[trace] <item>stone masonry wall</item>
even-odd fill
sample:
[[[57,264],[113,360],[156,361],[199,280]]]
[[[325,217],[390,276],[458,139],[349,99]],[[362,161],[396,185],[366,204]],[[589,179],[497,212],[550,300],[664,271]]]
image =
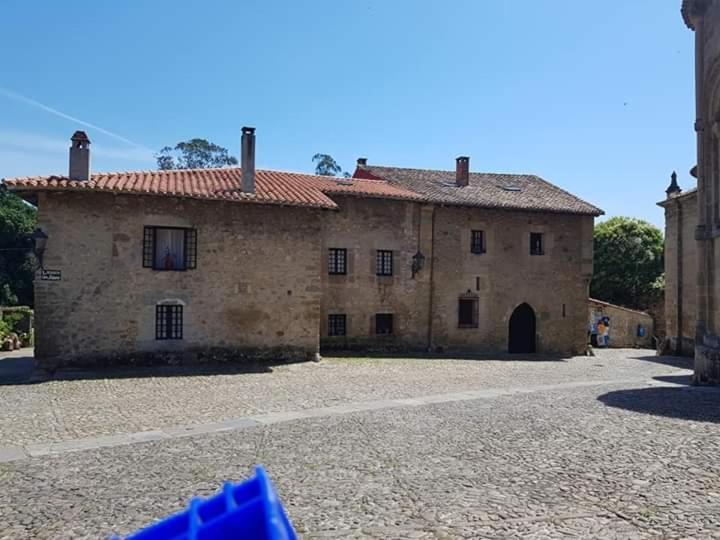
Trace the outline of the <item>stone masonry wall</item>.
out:
[[[448,350],[507,351],[509,319],[518,305],[528,303],[535,311],[537,332],[537,351],[541,353],[577,354],[585,351],[587,339],[587,308],[588,286],[592,271],[593,243],[593,217],[583,216],[449,207],[441,207],[436,210],[435,235],[432,346]],[[463,295],[478,295],[478,328],[458,328],[458,299]],[[472,229],[485,231],[486,253],[479,255],[470,251]],[[531,232],[544,233],[545,254],[540,256],[530,255],[529,237]]]
[[[646,313],[592,299],[588,301],[589,322],[595,321],[602,316],[609,317],[609,346],[613,348],[654,348],[655,344],[653,340],[654,330],[654,322],[652,316]],[[638,336],[638,325],[644,327],[645,333],[644,337]]]
[[[303,359],[314,356],[319,347],[320,305],[320,240],[319,211],[211,201],[103,194],[45,193],[39,200],[39,225],[49,236],[44,264],[46,269],[62,271],[62,281],[36,280],[37,357],[41,365],[53,367],[67,363],[96,363],[164,356],[190,360],[259,355],[277,359]],[[145,225],[197,228],[197,268],[185,271],[158,271],[142,267],[143,229]],[[155,315],[156,303],[168,300],[184,305],[184,338],[180,340],[155,340]]]
[[[429,257],[432,208],[409,202],[348,197],[334,197],[340,208],[340,212],[328,212],[323,216],[322,301],[321,333],[323,349],[401,350],[426,350],[427,337],[430,273],[422,270],[413,278],[411,270],[412,258],[419,249]],[[347,275],[329,275],[327,263],[328,248],[347,248]],[[376,276],[376,250],[393,250],[393,276]],[[346,314],[347,337],[328,337],[327,322],[329,314]],[[393,314],[394,335],[380,336],[375,334],[375,316],[378,312]]]
[[[697,243],[694,236],[697,223],[697,199],[696,192],[690,192],[672,198],[662,203],[665,210],[665,327],[668,352],[689,356],[693,356],[697,313]]]

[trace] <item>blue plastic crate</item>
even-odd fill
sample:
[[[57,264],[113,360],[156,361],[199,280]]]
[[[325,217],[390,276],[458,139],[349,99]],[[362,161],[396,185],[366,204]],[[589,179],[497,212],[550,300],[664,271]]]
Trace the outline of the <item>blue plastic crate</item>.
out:
[[[226,483],[221,493],[204,500],[193,498],[188,509],[128,536],[126,540],[208,540],[231,539],[258,540],[296,540],[297,536],[267,475],[262,467],[258,466],[255,470],[255,477],[239,484]]]

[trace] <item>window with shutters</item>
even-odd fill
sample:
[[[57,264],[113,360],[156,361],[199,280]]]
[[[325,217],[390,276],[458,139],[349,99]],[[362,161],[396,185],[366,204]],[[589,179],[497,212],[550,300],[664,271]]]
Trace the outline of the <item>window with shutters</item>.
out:
[[[346,336],[346,314],[329,314],[328,317],[328,336]]]
[[[485,246],[484,231],[480,230],[472,230],[471,239],[471,253],[476,254],[482,254],[486,252]]]
[[[174,340],[183,338],[183,306],[171,304],[160,304],[156,306],[156,340]]]
[[[479,319],[478,312],[478,299],[474,297],[470,297],[466,298],[460,298],[458,302],[458,328],[477,328]]]
[[[375,333],[378,335],[389,335],[393,334],[393,314],[383,313],[385,314],[376,314],[375,319]]]
[[[144,227],[143,246],[143,266],[160,271],[182,271],[196,268],[197,260],[197,233],[196,229],[168,227],[149,227]]]
[[[347,272],[347,250],[343,248],[329,248],[328,253],[328,273],[332,275],[345,275]]]
[[[376,275],[381,276],[393,276],[393,252],[390,250],[377,250],[376,257]]]

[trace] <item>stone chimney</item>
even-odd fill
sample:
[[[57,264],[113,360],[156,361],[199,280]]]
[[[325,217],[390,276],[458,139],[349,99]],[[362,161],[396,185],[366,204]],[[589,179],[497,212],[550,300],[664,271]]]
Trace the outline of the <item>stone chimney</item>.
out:
[[[76,131],[71,138],[71,146],[69,150],[69,172],[68,176],[71,180],[82,181],[88,181],[90,178],[90,141],[84,131]]]
[[[255,193],[255,128],[251,127],[242,127],[241,150],[242,187],[242,192],[251,193]]]
[[[460,156],[456,158],[456,185],[459,187],[466,187],[469,183],[469,157],[465,156]]]
[[[361,158],[357,158],[357,166],[362,167],[367,166],[367,158],[363,157],[359,157]]]
[[[677,195],[682,191],[677,182],[677,175],[674,170],[671,175],[671,182],[669,186],[666,190],[667,198],[670,198]]]

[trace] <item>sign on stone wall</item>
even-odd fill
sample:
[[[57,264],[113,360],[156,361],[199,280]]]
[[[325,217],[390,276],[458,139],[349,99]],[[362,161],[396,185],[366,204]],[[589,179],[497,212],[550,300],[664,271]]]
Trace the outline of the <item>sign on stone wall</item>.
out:
[[[61,270],[51,270],[41,269],[39,273],[39,279],[45,281],[61,281]]]

